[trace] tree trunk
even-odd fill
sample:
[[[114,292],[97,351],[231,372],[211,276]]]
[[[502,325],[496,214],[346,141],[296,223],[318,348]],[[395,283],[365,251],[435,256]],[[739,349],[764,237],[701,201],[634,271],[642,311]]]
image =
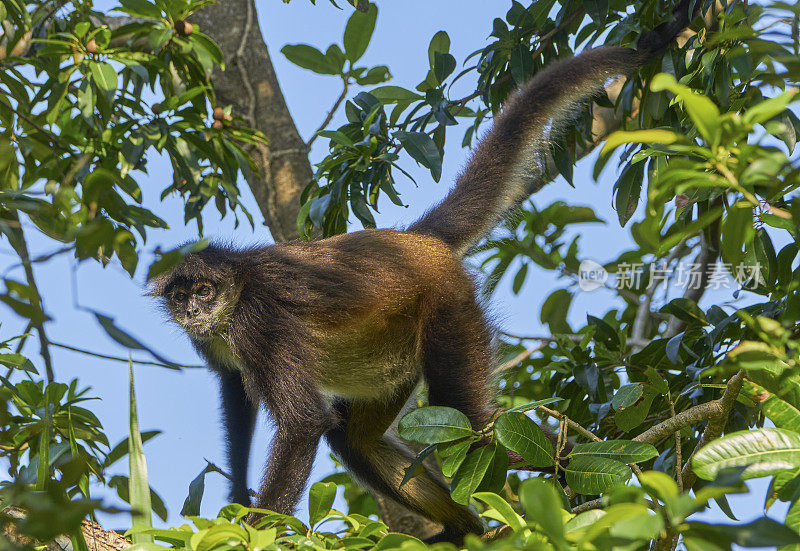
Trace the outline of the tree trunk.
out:
[[[275,241],[282,242],[297,238],[296,220],[300,205],[299,195],[312,178],[312,170],[308,157],[308,148],[300,136],[285,102],[258,22],[254,0],[226,0],[217,4],[207,6],[192,16],[192,20],[221,47],[227,68],[223,71],[217,69],[212,78],[219,106],[231,105],[233,114],[240,116],[251,126],[263,132],[269,139],[269,145],[249,146],[248,151],[259,168],[259,174],[248,174],[247,181]]]

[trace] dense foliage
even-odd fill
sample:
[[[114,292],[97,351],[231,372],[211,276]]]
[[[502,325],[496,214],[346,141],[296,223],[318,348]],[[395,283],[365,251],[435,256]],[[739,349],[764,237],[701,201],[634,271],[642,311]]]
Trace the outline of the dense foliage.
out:
[[[589,262],[570,226],[600,221],[591,209],[557,202],[543,207],[526,206],[477,249],[472,259],[487,271],[487,293],[506,276],[516,293],[526,285],[531,265],[558,273],[566,283],[548,296],[539,315],[553,336],[503,335],[499,374],[503,412],[479,432],[456,409],[423,406],[401,419],[399,434],[422,447],[406,479],[429,457],[451,481],[452,499],[476,507],[494,529],[491,537],[467,539],[468,549],[671,549],[679,537],[688,549],[727,549],[731,545],[800,547],[800,200],[800,172],[794,154],[800,123],[792,109],[800,76],[797,6],[775,1],[761,5],[730,2],[725,10],[693,23],[691,35],[593,108],[615,108],[620,125],[607,137],[594,172],[618,170],[614,199],[621,226],[628,226],[635,246],[603,265]],[[310,487],[310,524],[269,512],[255,528],[242,522],[247,509],[228,505],[214,520],[197,517],[205,476],[220,469],[210,464],[192,483],[182,511],[190,523],[168,530],[152,529],[149,512],[164,515],[164,503],[148,485],[141,444],[156,433],[139,433],[132,391],[130,437],[111,448],[79,382],[56,383],[49,356],[45,314],[32,269],[24,231],[36,231],[63,245],[56,253],[120,264],[132,275],[148,233],[165,226],[159,215],[142,207],[138,177],[147,170],[147,156],[164,153],[172,162],[173,177],[161,196],[176,192],[185,198],[185,221],[201,225],[204,208],[248,216],[239,203],[238,175],[255,169],[242,145],[263,139],[216,103],[210,80],[212,68],[224,61],[215,43],[186,20],[205,0],[121,0],[117,10],[139,19],[111,29],[91,4],[6,0],[0,6],[0,230],[25,268],[26,281],[7,279],[1,299],[40,339],[45,377],[20,352],[27,335],[3,335],[0,423],[0,453],[8,465],[9,478],[0,488],[1,503],[25,512],[0,521],[41,542],[66,533],[81,550],[80,520],[105,505],[90,499],[89,484],[109,484],[134,510],[130,533],[141,548],[240,549],[413,549],[427,547],[410,536],[392,533],[377,519],[376,504],[342,472]],[[330,146],[305,192],[297,226],[300,234],[345,232],[351,214],[368,227],[381,194],[400,204],[394,178],[404,151],[440,180],[446,133],[466,121],[465,146],[514,88],[553,60],[601,43],[626,45],[670,16],[665,2],[542,1],[513,4],[486,26],[489,42],[458,66],[444,31],[431,38],[424,78],[414,90],[388,84],[389,67],[358,67],[380,15],[375,5],[350,17],[340,46],[287,45],[282,52],[300,67],[342,79],[346,125],[317,132]],[[783,523],[766,517],[750,523],[736,522],[725,496],[748,491],[744,479],[771,477],[765,508],[780,500],[791,505]],[[571,181],[573,162],[597,145],[590,110],[558,140],[548,170]],[[575,292],[603,284],[617,293],[606,311],[589,314],[583,327],[571,325],[567,317]],[[706,288],[734,281],[740,302],[698,305]],[[557,475],[530,477],[508,465],[506,449],[515,450],[532,467],[552,467]],[[690,518],[712,501],[733,519],[729,525],[713,525]],[[98,313],[98,321],[115,341],[136,350],[144,345]],[[531,416],[558,426],[562,445],[556,451]],[[105,469],[129,453],[130,477],[106,476]],[[448,96],[453,81],[474,81],[474,92],[459,99]],[[348,513],[331,510],[338,487],[344,487]],[[154,270],[164,269],[190,248],[165,253]],[[557,463],[566,436],[578,444]],[[683,277],[681,296],[667,289]],[[370,87],[345,101],[352,86]]]

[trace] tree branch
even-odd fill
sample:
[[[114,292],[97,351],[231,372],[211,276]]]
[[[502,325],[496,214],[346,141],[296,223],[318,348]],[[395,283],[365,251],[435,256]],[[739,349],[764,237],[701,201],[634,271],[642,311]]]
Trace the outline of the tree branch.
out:
[[[496,367],[493,371],[493,375],[496,376],[514,367],[521,362],[527,359],[535,353],[545,348],[550,343],[545,343],[539,346],[527,349],[520,353],[510,360]]]
[[[332,106],[324,120],[311,137],[306,143],[306,145],[309,149],[318,136],[318,133],[325,129],[331,121],[335,113],[345,99],[349,90],[349,82],[347,77],[344,77],[343,82],[343,88],[341,93]]]
[[[592,441],[602,441],[602,439],[598,437],[562,413],[543,406],[537,406],[535,410],[539,411],[566,423],[567,427],[568,426],[586,438]]]
[[[54,374],[49,347],[49,342],[44,325],[46,317],[43,310],[42,301],[32,267],[29,251],[21,224],[11,232],[6,232],[9,241],[21,260],[27,284],[31,292],[30,302],[38,311],[41,319],[30,319],[30,325],[37,330],[40,346],[40,354],[44,363],[46,377],[48,383],[54,381]],[[15,212],[7,215],[9,219],[19,224],[18,216]]]
[[[710,420],[700,440],[685,464],[682,471],[683,484],[684,488],[688,489],[692,487],[697,478],[691,466],[693,458],[697,451],[705,445],[721,436],[727,424],[732,409],[740,392],[744,382],[744,371],[740,370],[729,379],[722,397],[718,401],[720,410],[718,415]]]

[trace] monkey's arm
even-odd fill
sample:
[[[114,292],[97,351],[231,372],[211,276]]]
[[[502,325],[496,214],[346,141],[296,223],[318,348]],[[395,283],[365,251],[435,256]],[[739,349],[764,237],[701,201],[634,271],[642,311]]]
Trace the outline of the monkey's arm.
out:
[[[309,477],[320,438],[336,421],[336,416],[318,390],[313,374],[312,355],[308,347],[305,332],[296,319],[279,317],[273,312],[259,312],[259,320],[270,320],[270,328],[258,330],[258,323],[248,320],[234,322],[234,340],[238,356],[242,364],[243,381],[249,395],[261,397],[270,412],[276,427],[264,476],[254,506],[286,514],[292,513]]]
[[[247,474],[252,437],[257,413],[257,408],[246,395],[241,373],[230,369],[214,368],[220,380],[221,396],[221,404],[226,435],[228,464],[231,476],[231,492],[229,497],[232,502],[250,506],[250,501],[247,483]]]

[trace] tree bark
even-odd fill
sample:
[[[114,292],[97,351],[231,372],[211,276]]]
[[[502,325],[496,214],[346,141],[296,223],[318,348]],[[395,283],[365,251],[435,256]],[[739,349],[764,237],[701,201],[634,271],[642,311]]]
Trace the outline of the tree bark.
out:
[[[93,551],[120,551],[134,545],[131,541],[114,531],[106,531],[97,523],[86,519],[81,522],[81,531],[88,548]],[[13,523],[7,523],[1,534],[14,544],[21,546],[32,545],[40,546],[42,542],[34,542],[18,533],[15,528]],[[49,551],[73,551],[72,542],[68,536],[58,536],[53,540],[42,545]],[[16,507],[8,507],[2,511],[2,515],[14,519],[22,519],[26,516],[24,511]]]
[[[269,145],[249,146],[248,151],[259,168],[259,174],[248,174],[247,181],[275,242],[283,242],[297,238],[296,220],[300,205],[300,195],[313,176],[308,154],[308,148],[302,139],[288,110],[258,22],[254,0],[226,0],[204,8],[192,16],[192,20],[221,47],[226,65],[225,71],[215,70],[213,83],[219,106],[231,105],[233,114],[242,117],[248,125],[263,132],[269,139]]]

